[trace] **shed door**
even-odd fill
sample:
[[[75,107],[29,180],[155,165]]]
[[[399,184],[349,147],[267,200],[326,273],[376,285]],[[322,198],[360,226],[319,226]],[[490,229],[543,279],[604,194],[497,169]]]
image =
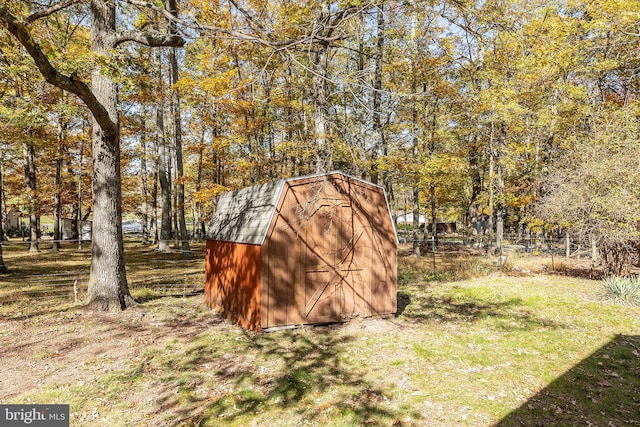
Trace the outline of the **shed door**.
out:
[[[306,232],[305,247],[306,256],[304,282],[304,306],[300,307],[303,320],[310,323],[327,322],[343,320],[353,315],[356,311],[358,296],[353,282],[360,282],[359,278],[363,267],[358,256],[357,243],[363,232],[356,229],[354,234],[354,219],[352,207],[341,199],[326,199],[321,200],[305,225]]]

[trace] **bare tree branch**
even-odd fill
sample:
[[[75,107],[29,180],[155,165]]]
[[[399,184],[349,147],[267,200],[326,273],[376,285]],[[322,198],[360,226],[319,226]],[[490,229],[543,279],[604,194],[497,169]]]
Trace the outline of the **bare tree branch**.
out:
[[[264,26],[257,22],[249,12],[241,6],[239,5],[237,1],[233,0],[229,0],[232,5],[245,16],[246,19],[252,24],[256,26],[262,30],[264,30]]]
[[[204,32],[209,32],[225,34],[236,38],[240,40],[248,41],[274,47],[282,47],[289,46],[297,41],[292,41],[282,42],[277,45],[268,40],[253,34],[248,34],[228,28],[204,25],[197,22],[189,22],[176,16],[166,9],[144,0],[124,0],[128,3],[132,5],[150,9],[159,13],[168,20],[176,23],[186,28],[189,28]]]
[[[83,0],[65,0],[50,7],[33,13],[25,19],[25,23],[31,23],[37,20],[50,15],[56,12],[64,9],[70,6],[81,2]]]
[[[33,38],[28,28],[15,16],[9,12],[5,6],[0,6],[0,22],[23,46],[34,61],[36,66],[47,82],[76,95],[84,102],[91,111],[97,122],[106,135],[113,135],[118,133],[118,124],[113,122],[104,106],[98,101],[93,93],[86,83],[76,78],[73,74],[69,76],[60,73],[50,62],[40,47]]]
[[[158,6],[151,2],[144,0],[123,0],[132,5],[149,9],[157,12],[163,16],[168,20],[176,23],[186,28],[190,28],[202,32],[210,32],[216,34],[223,34],[241,40],[260,44],[278,50],[291,48],[297,45],[304,44],[311,44],[315,42],[329,43],[337,41],[344,38],[344,35],[335,36],[331,36],[337,25],[340,25],[343,21],[352,17],[359,11],[363,10],[365,6],[357,7],[350,7],[337,13],[338,14],[328,16],[325,22],[320,23],[320,28],[315,29],[311,33],[300,38],[281,40],[276,40],[269,34],[264,36],[256,32],[251,34],[233,29],[202,24],[196,21],[188,21],[172,14],[169,10]],[[251,22],[255,25],[255,21],[245,10],[240,8],[234,2],[234,6]]]
[[[117,33],[115,43],[115,47],[123,43],[131,41],[150,47],[183,47],[186,41],[181,37],[177,35],[161,34],[156,34],[135,30],[125,30]]]

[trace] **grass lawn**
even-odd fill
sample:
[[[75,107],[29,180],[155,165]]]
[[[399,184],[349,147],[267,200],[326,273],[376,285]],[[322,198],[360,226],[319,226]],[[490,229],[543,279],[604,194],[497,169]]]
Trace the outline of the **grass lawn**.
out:
[[[203,282],[203,244],[194,245],[195,261],[180,262],[180,253],[161,255],[130,241],[127,245],[127,265],[133,293],[147,302],[117,315],[87,312],[69,296],[56,299],[28,299],[23,289],[40,289],[47,284],[38,275],[71,274],[64,280],[85,280],[89,254],[68,246],[61,254],[28,254],[19,247],[5,247],[5,261],[13,273],[0,279],[0,403],[69,403],[73,426],[163,426],[186,425],[289,426],[305,425],[332,426],[376,425],[455,426],[585,425],[602,426],[640,425],[640,308],[616,305],[600,299],[600,282],[536,272],[517,277],[489,272],[491,260],[469,254],[440,254],[438,281],[432,281],[431,259],[400,257],[397,317],[384,320],[355,320],[347,324],[259,334],[248,332],[222,319],[204,305],[202,295],[175,298],[162,296],[150,284]],[[531,266],[546,264],[545,259],[510,260]]]

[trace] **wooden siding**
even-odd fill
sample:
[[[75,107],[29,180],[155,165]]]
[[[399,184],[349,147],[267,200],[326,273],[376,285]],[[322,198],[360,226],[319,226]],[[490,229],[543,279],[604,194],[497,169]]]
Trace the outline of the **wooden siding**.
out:
[[[286,182],[263,246],[262,270],[266,272],[262,280],[261,327],[266,328],[302,324],[312,324],[344,321],[354,317],[388,316],[396,313],[396,285],[397,279],[396,260],[397,240],[384,193],[381,188],[340,174],[332,174]]]
[[[233,318],[242,326],[249,329],[260,331],[260,290],[262,247],[258,245],[207,240],[206,257],[205,298],[207,304],[211,307],[221,311],[226,315]]]

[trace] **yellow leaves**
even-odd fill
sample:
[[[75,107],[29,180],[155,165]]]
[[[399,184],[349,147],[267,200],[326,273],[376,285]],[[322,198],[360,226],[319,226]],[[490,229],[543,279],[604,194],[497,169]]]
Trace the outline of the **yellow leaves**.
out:
[[[454,175],[464,169],[464,164],[458,156],[453,156],[447,153],[438,153],[426,157],[421,160],[421,173],[423,177],[431,181],[432,181],[437,177],[443,175]]]
[[[237,76],[237,71],[234,69],[219,72],[212,76],[207,77],[200,80],[199,85],[200,88],[212,96],[217,97],[221,97],[227,95],[231,90],[235,88],[235,80]]]
[[[135,28],[141,30],[145,28],[152,23],[151,22],[151,21],[147,14],[143,13],[140,13],[136,19],[133,24]]]
[[[229,188],[218,184],[214,184],[208,183],[205,187],[199,191],[195,191],[193,194],[194,200],[197,203],[202,203],[213,202],[217,196],[229,190]]]
[[[504,201],[506,206],[508,206],[516,210],[520,210],[520,209],[531,205],[534,201],[533,195],[530,193],[526,193],[523,195],[519,196],[515,194],[511,193],[507,193]]]
[[[295,35],[297,29],[301,30],[311,22],[313,22],[313,13],[309,5],[302,2],[277,2],[275,13],[278,24],[278,27],[288,32],[287,36]]]
[[[234,168],[237,173],[241,176],[248,176],[250,172],[255,166],[255,162],[253,162],[244,158],[239,158],[234,164]]]
[[[604,21],[626,25],[636,23],[640,12],[640,4],[635,0],[589,0],[583,3],[590,16],[594,18],[592,22],[598,25],[602,25]]]
[[[534,233],[536,233],[542,231],[546,224],[545,221],[537,217],[530,217],[528,218],[527,219],[527,229]]]
[[[621,64],[619,60],[611,58],[604,58],[599,61],[595,63],[590,67],[592,72],[597,74],[605,72],[613,71],[619,68]]]

